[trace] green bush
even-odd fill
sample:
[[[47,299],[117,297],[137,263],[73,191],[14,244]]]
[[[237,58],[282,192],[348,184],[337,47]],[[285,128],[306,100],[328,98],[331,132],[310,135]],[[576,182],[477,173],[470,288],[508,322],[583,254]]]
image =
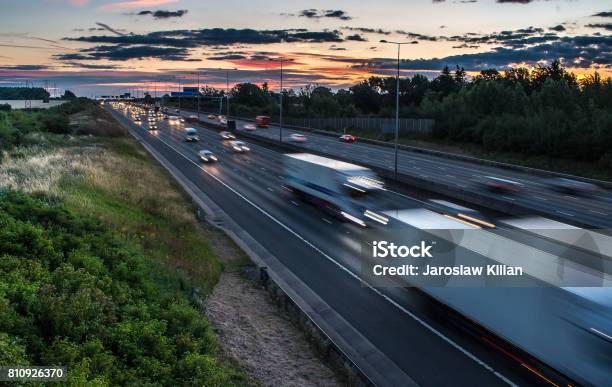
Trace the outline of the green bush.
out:
[[[220,362],[216,340],[203,316],[189,300],[177,279],[148,261],[139,247],[128,242],[115,232],[109,231],[96,219],[78,216],[61,204],[49,204],[44,199],[4,190],[0,195],[0,323],[0,364],[38,364],[67,366],[69,381],[73,384],[100,383],[114,385],[232,385],[244,383],[243,375]]]

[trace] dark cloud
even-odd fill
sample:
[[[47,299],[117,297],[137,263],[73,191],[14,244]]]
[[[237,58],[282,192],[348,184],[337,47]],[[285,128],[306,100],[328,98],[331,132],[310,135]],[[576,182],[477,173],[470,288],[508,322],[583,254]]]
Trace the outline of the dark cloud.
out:
[[[379,34],[383,35],[387,35],[391,34],[391,31],[384,30],[379,28],[375,28],[355,27],[350,27],[346,26],[348,27],[341,27],[342,30],[347,30],[360,32],[365,33]]]
[[[612,23],[596,23],[594,24],[587,24],[586,27],[593,28],[599,28],[604,29],[610,31],[612,30]]]
[[[92,48],[82,49],[80,54],[70,54],[56,55],[55,58],[59,60],[99,60],[124,61],[134,59],[156,58],[162,60],[183,61],[192,59],[188,58],[189,53],[186,48],[178,47],[168,47],[146,46],[142,45],[138,46],[106,46],[97,46]]]
[[[346,37],[346,40],[349,41],[358,41],[363,42],[367,41],[367,39],[361,35],[357,34],[353,34],[355,35],[350,35]]]
[[[181,17],[188,13],[188,10],[176,10],[178,11],[159,10],[153,11],[149,10],[144,10],[137,13],[137,15],[141,16],[146,15],[150,15],[157,19],[164,19],[177,17]]]
[[[533,0],[496,0],[497,3],[512,3],[527,4],[533,2]]]
[[[98,22],[96,22],[96,25],[100,26],[103,29],[101,30],[106,30],[120,36],[123,36],[126,35],[119,30],[113,28],[106,24]],[[99,28],[98,30],[100,30]]]
[[[268,30],[211,28],[213,29],[157,31],[145,34],[135,34],[116,36],[101,35],[85,36],[74,38],[63,38],[66,40],[93,43],[118,44],[126,45],[139,44],[155,45],[173,47],[187,47],[210,46],[244,44],[265,44],[287,42],[339,42],[343,41],[339,31],[310,31],[302,29]]]
[[[608,11],[610,12],[601,12],[593,15],[593,16],[598,17],[612,17],[612,11]]]
[[[559,25],[552,27],[548,28],[551,30],[553,30],[559,32],[565,31],[566,29],[563,25],[559,24]]]
[[[44,65],[3,65],[5,66],[0,66],[0,70],[14,70],[31,71],[46,70],[51,68],[51,67]]]
[[[236,60],[247,59],[247,56],[239,54],[227,54],[229,55],[210,56],[206,58],[209,60],[220,60],[218,61],[225,60]]]
[[[336,18],[342,20],[349,20],[353,19],[344,11],[340,10],[324,10],[310,9],[306,9],[299,12],[297,16],[304,17],[313,19],[328,18]],[[283,14],[288,16],[293,14]]]
[[[115,69],[119,68],[119,66],[107,64],[103,65],[104,64],[91,64],[79,62],[66,62],[62,64],[67,67],[81,68],[85,69],[89,69],[96,70],[94,69],[103,70],[108,70]]]
[[[487,52],[470,54],[455,55],[442,58],[407,60],[401,61],[401,68],[406,69],[429,70],[440,69],[447,65],[451,67],[458,65],[468,70],[477,71],[489,68],[495,68],[504,69],[515,63],[526,63],[532,65],[545,61],[551,62],[556,59],[561,59],[569,66],[585,68],[592,66],[600,65],[612,69],[612,37],[606,36],[579,36],[577,37],[563,37],[552,43],[545,43],[519,49],[499,47]],[[389,58],[375,58],[366,61],[353,59],[355,67],[389,69],[396,65],[396,60]]]

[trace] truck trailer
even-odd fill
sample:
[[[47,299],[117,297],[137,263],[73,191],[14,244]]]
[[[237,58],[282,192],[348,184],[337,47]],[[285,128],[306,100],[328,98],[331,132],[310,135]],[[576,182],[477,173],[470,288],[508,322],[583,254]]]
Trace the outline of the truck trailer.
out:
[[[383,183],[373,171],[368,168],[316,155],[304,153],[297,154],[285,154],[283,158],[285,179],[289,189],[302,199],[312,203],[327,212],[341,219],[349,220],[365,227],[367,218],[364,214],[368,209],[360,202],[359,197],[372,195],[383,189]]]

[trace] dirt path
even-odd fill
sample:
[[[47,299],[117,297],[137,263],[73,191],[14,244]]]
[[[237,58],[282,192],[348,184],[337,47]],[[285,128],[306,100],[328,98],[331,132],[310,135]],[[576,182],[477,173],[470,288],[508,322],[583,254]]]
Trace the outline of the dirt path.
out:
[[[240,276],[240,269],[236,267],[235,263],[245,259],[242,253],[227,238],[218,236],[211,239],[214,250],[226,261],[227,270],[222,275],[217,285],[207,301],[207,315],[217,331],[224,351],[244,367],[253,383],[268,386],[338,386],[342,385],[332,370],[328,368],[309,345],[303,333],[273,304],[264,290],[256,288],[253,282],[246,278]]]

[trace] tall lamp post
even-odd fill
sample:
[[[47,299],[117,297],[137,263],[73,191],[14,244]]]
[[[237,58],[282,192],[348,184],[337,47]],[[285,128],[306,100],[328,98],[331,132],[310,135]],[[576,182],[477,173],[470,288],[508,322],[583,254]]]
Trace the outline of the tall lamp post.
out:
[[[280,84],[279,113],[279,143],[282,143],[283,118],[283,63],[286,61],[294,61],[290,58],[278,57],[280,58],[269,58],[270,61],[280,61]]]
[[[394,157],[394,176],[397,181],[398,169],[398,152],[399,130],[399,112],[400,78],[400,49],[402,45],[406,44],[410,44],[410,42],[396,42],[384,40],[379,41],[382,43],[394,44],[397,45],[397,64],[396,87],[396,103],[395,134]]]
[[[197,92],[196,96],[197,100],[197,113],[198,121],[200,118],[200,73],[198,72],[195,72],[190,74],[198,75],[197,76]]]
[[[236,68],[230,69],[226,69],[220,68],[217,70],[222,70],[226,72],[226,115],[227,119],[229,119],[230,113],[230,105],[229,98],[230,100],[229,91],[229,75],[230,71],[235,71],[239,70]]]

